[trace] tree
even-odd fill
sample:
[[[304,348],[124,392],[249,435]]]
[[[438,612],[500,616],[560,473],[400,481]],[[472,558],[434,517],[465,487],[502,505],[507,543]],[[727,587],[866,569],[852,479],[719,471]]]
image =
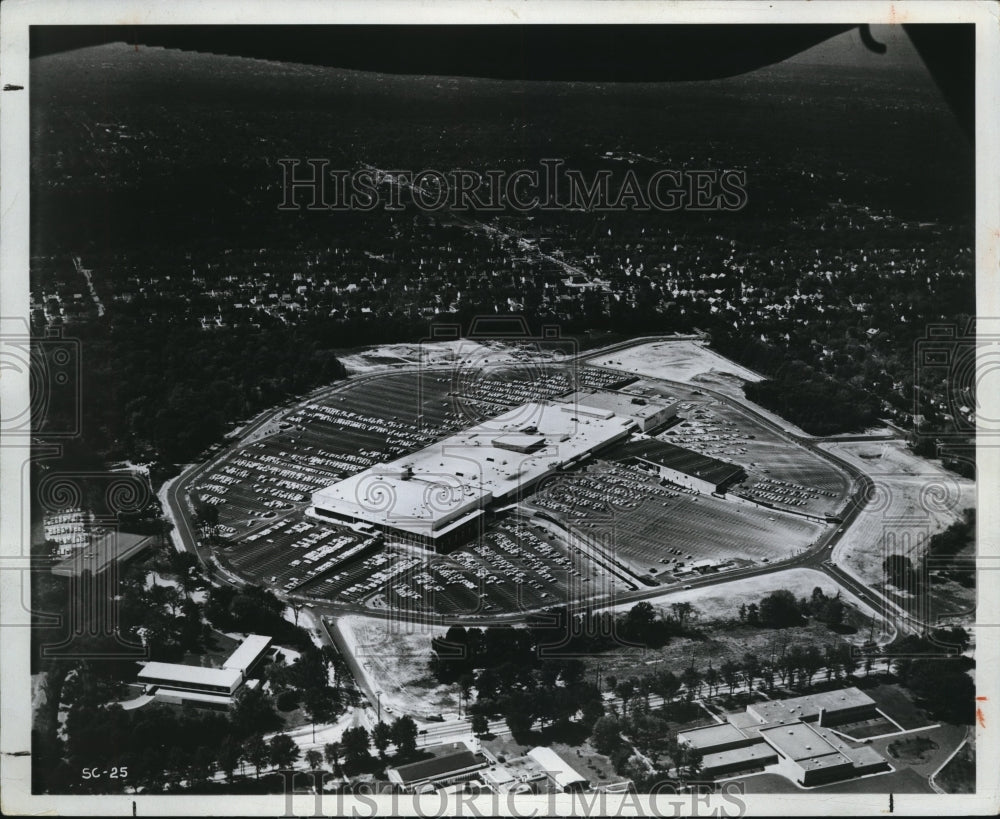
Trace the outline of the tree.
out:
[[[900,554],[892,554],[883,559],[883,568],[886,582],[900,589],[911,590],[915,587],[918,575],[910,558]]]
[[[719,670],[710,664],[706,670],[704,676],[704,681],[707,686],[709,696],[712,697],[720,682],[721,676]]]
[[[396,746],[397,752],[405,756],[412,755],[416,750],[416,740],[418,735],[418,731],[415,721],[408,715],[404,715],[393,721],[391,728],[391,736],[393,744]]]
[[[685,601],[671,604],[671,610],[681,630],[685,628],[686,622],[693,617],[695,610],[691,603]]]
[[[826,676],[828,683],[836,675],[839,680],[840,673],[840,666],[838,646],[832,645],[827,645],[824,649],[824,661],[826,668]]]
[[[530,731],[535,721],[534,704],[533,699],[526,696],[521,692],[516,692],[505,699],[503,709],[503,716],[514,737],[523,736]]]
[[[835,629],[843,625],[846,617],[846,607],[839,595],[827,601],[827,603],[824,611],[823,618],[827,625]]]
[[[387,723],[379,721],[373,728],[371,734],[372,743],[378,751],[380,759],[385,759],[385,753],[391,741],[392,733],[391,727]]]
[[[335,773],[339,767],[342,750],[340,742],[335,742],[327,743],[324,747],[324,755],[327,762],[330,766],[332,771]]]
[[[862,650],[864,658],[863,665],[866,678],[869,677],[875,663],[881,654],[881,648],[873,641],[866,641],[862,647]]]
[[[695,778],[700,774],[702,767],[703,754],[700,750],[687,746],[680,746],[684,749],[681,755],[683,760],[682,764],[679,766],[682,770],[685,777],[691,779]]]
[[[615,689],[615,693],[622,701],[622,707],[623,715],[627,713],[627,704],[635,692],[637,680],[634,677],[629,679],[620,681]]]
[[[218,747],[216,758],[218,767],[225,775],[227,779],[231,779],[239,763],[241,752],[240,746],[229,737],[227,737]]]
[[[975,717],[975,686],[966,671],[967,664],[964,658],[918,657],[897,660],[898,672],[902,683],[936,719],[961,724],[971,724]],[[910,650],[914,653],[934,652],[935,647],[931,641],[918,638],[910,638],[906,641],[914,648],[903,647],[902,642],[896,647],[902,651]]]
[[[277,733],[271,740],[268,747],[269,759],[274,766],[280,769],[289,769],[300,756],[300,749],[290,737],[283,733]]]
[[[798,602],[790,590],[780,589],[761,599],[759,616],[761,624],[768,627],[781,628],[799,624],[802,620]]]
[[[667,669],[656,673],[653,677],[651,685],[652,691],[662,697],[665,702],[671,700],[678,692],[681,686],[681,682],[673,672]]]
[[[305,758],[310,770],[320,770],[323,762],[323,755],[318,749],[310,749],[306,751]]]
[[[757,678],[761,676],[762,672],[762,668],[760,659],[754,652],[748,652],[743,655],[742,662],[743,675],[749,691],[751,691]]]
[[[721,674],[722,678],[729,687],[729,693],[732,697],[735,688],[740,679],[740,673],[741,669],[739,664],[731,660],[726,660],[721,667]]]
[[[362,726],[345,729],[343,734],[341,744],[347,763],[359,763],[368,759],[369,755],[370,736],[367,730]]]
[[[489,722],[487,717],[481,713],[475,713],[471,719],[471,725],[473,733],[477,736],[484,736],[489,730]]]
[[[855,653],[855,649],[853,645],[844,643],[846,644],[839,646],[838,659],[846,677],[852,677],[856,671],[858,666],[858,659]]]
[[[610,755],[623,744],[621,735],[623,723],[614,716],[603,716],[594,723],[591,737],[594,747],[599,753]]]
[[[315,742],[315,727],[317,722],[324,723],[333,718],[337,712],[336,699],[333,690],[328,687],[308,689],[305,697],[304,706],[310,718],[312,725],[312,737]]]
[[[797,647],[791,647],[793,648],[784,654],[775,661],[775,667],[780,677],[782,685],[786,685],[789,681],[789,677],[793,676],[798,667]]]
[[[800,661],[800,665],[805,675],[805,682],[807,686],[812,685],[812,681],[815,674],[823,665],[823,658],[819,650],[816,645],[810,644],[805,648]]]
[[[693,665],[685,669],[681,676],[681,679],[686,689],[685,697],[689,701],[694,699],[701,687],[702,675]]]
[[[260,734],[253,734],[244,741],[243,748],[243,755],[255,769],[256,777],[259,778],[261,768],[265,766],[269,759],[269,750],[267,744]]]
[[[189,768],[191,775],[192,781],[201,782],[210,779],[215,770],[216,764],[216,760],[214,755],[206,746],[200,746],[196,749]]]
[[[280,728],[283,723],[282,719],[278,716],[265,693],[259,687],[253,688],[243,685],[236,697],[236,704],[232,714],[233,736],[243,739],[257,732],[268,732]]]

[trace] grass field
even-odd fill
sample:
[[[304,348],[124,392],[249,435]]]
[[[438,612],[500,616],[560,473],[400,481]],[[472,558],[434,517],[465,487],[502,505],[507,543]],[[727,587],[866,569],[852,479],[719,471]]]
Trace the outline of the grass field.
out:
[[[969,739],[942,769],[933,780],[943,790],[948,794],[971,793],[976,793],[976,752],[973,739]]]

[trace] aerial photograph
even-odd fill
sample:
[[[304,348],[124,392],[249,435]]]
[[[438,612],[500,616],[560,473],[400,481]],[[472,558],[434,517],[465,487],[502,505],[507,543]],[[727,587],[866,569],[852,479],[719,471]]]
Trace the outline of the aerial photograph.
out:
[[[124,795],[433,794],[440,800],[632,794],[879,795],[885,811],[908,796],[976,793],[976,640],[975,147],[972,25],[414,27],[32,26],[30,46],[30,329],[45,406],[33,410],[25,544],[31,551],[31,793]]]

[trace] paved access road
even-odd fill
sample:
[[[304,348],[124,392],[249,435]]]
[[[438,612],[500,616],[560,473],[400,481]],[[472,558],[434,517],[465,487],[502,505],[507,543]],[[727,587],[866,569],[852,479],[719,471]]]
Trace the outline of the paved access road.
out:
[[[809,550],[786,560],[710,575],[680,583],[617,593],[613,598],[595,598],[587,602],[594,606],[626,604],[657,597],[687,587],[698,589],[793,568],[808,568],[820,571],[871,607],[899,631],[923,631],[926,625],[913,619],[882,593],[832,562],[833,548],[865,507],[873,484],[867,476],[851,464],[815,446],[825,440],[887,440],[894,436],[816,438],[791,434],[742,402],[698,384],[698,389],[722,402],[733,405],[773,432],[817,454],[848,474],[852,480],[852,490],[841,522],[836,525]],[[162,493],[166,501],[165,512],[175,525],[181,548],[194,552],[203,564],[212,561],[211,550],[199,543],[186,497],[188,487],[205,472],[215,468],[231,449],[255,440],[268,425],[278,422],[294,405],[285,406],[264,412],[251,422],[230,445],[205,463],[186,466]],[[370,701],[377,702],[377,693],[368,689],[365,676],[335,628],[329,633],[322,620],[348,614],[398,619],[400,613],[375,610],[362,605],[327,601],[300,601],[306,603],[320,640],[337,646]],[[453,616],[407,613],[406,617],[416,622],[444,625],[456,624],[481,626],[518,623],[528,612],[518,611],[498,614],[464,614]],[[345,389],[353,389],[360,383],[379,379],[388,374],[410,371],[426,371],[427,366],[408,365],[356,376],[310,393],[305,400],[323,399]],[[672,336],[648,336],[615,343],[603,348],[579,354],[576,359],[580,362],[645,343],[679,339]],[[238,585],[238,578],[216,572],[217,581]],[[434,728],[434,735],[449,735],[450,728]],[[443,370],[451,369],[453,364],[430,365]],[[662,379],[655,379],[669,385],[691,387]]]

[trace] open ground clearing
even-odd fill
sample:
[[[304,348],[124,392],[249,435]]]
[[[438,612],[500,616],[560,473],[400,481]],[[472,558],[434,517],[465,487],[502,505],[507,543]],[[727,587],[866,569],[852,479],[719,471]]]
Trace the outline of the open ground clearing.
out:
[[[871,499],[835,547],[833,557],[836,562],[868,584],[879,586],[883,580],[882,560],[890,554],[901,553],[915,559],[923,554],[928,539],[961,518],[964,509],[976,506],[976,483],[946,470],[934,462],[913,455],[901,441],[873,443],[822,443],[820,447],[848,461],[867,474],[874,483]],[[973,596],[972,590],[966,590],[970,604]]]
[[[384,713],[406,713],[424,717],[457,712],[459,704],[459,692],[457,686],[440,685],[430,674],[428,664],[431,658],[431,642],[433,637],[444,635],[448,629],[407,621],[389,621],[376,618],[353,615],[337,619],[338,627],[360,667],[370,688],[382,692],[381,703]]]
[[[690,340],[668,340],[638,345],[589,359],[595,366],[611,367],[639,375],[681,382],[690,382],[698,375],[711,372],[726,372],[748,381],[761,381],[762,376],[727,359],[710,350],[701,342]]]
[[[875,617],[876,613],[869,604],[843,589],[824,573],[813,569],[796,568],[779,571],[771,574],[735,580],[699,589],[679,590],[648,600],[654,607],[666,610],[674,603],[689,602],[699,611],[701,620],[712,621],[736,618],[740,605],[759,602],[762,597],[778,589],[786,589],[794,593],[796,598],[809,597],[817,586],[829,597],[840,593],[844,601],[868,617]],[[625,611],[635,604],[623,604],[612,609],[616,611]]]

